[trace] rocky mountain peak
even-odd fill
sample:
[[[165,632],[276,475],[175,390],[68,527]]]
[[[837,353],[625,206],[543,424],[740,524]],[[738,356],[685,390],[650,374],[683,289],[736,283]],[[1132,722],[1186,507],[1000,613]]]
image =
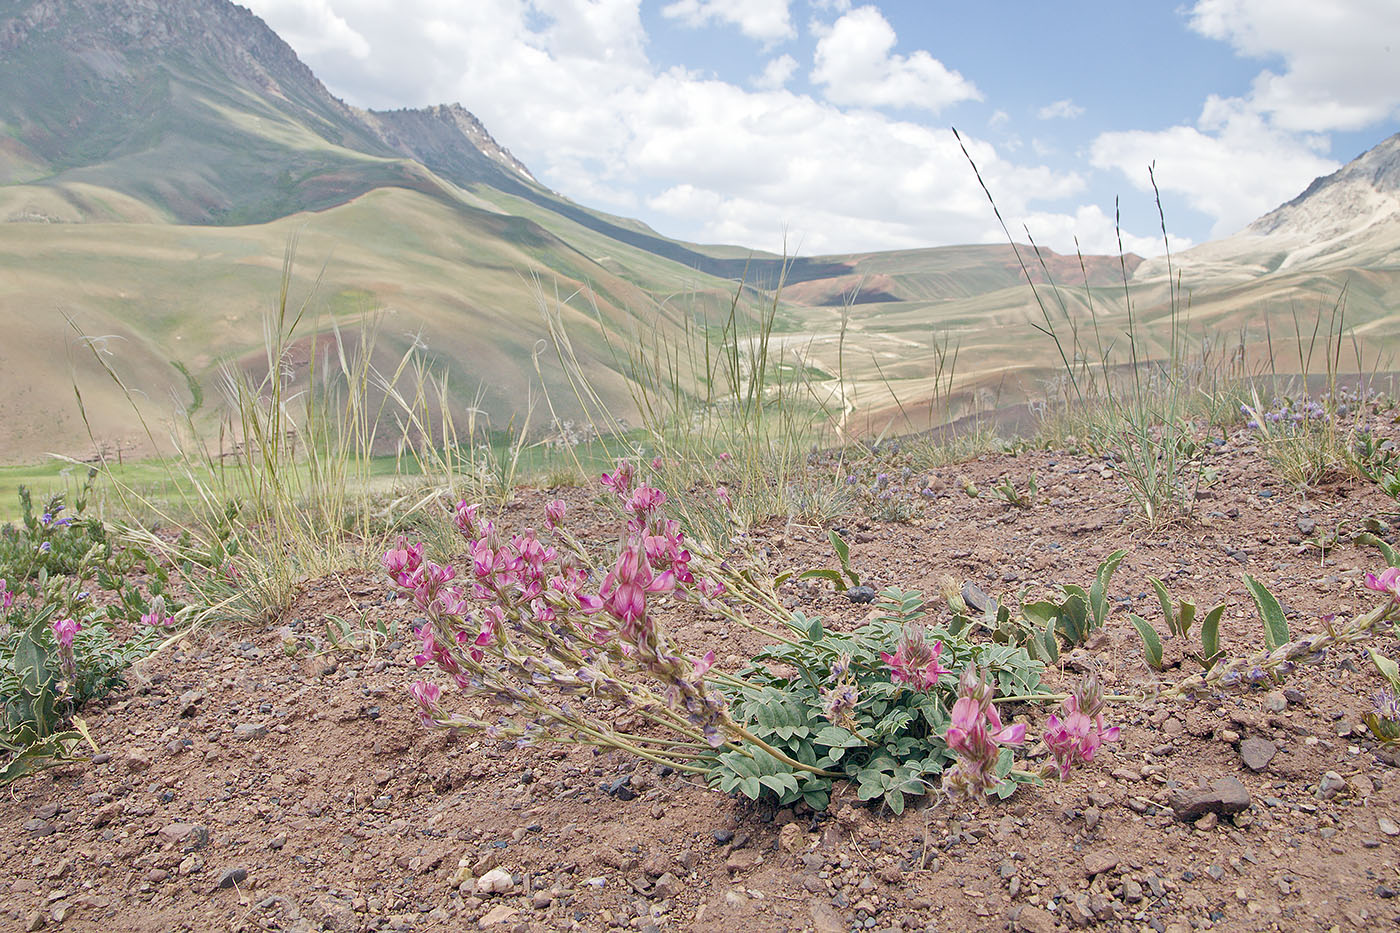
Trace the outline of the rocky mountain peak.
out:
[[[1314,240],[1330,240],[1356,232],[1379,223],[1400,222],[1400,134],[1395,134],[1331,174],[1316,179],[1297,197],[1253,222],[1244,232],[1257,235],[1295,234]]]

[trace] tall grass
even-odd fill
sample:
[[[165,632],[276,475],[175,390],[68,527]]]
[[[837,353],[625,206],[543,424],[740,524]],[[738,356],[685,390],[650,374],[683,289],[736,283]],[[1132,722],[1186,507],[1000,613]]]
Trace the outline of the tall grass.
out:
[[[670,494],[680,520],[692,533],[713,541],[727,541],[734,532],[773,515],[796,521],[824,522],[848,505],[839,470],[808,470],[809,460],[819,449],[843,447],[840,430],[845,378],[822,379],[807,363],[801,347],[775,335],[782,285],[781,278],[772,292],[758,298],[740,281],[725,314],[714,323],[700,316],[682,312],[679,323],[626,334],[609,330],[595,313],[605,341],[625,379],[640,425],[626,424],[604,401],[585,373],[559,314],[565,299],[537,287],[537,295],[556,355],[578,407],[598,434],[627,439],[632,457],[652,466],[652,480]],[[734,508],[727,507],[714,492],[723,486]]]
[[[169,451],[161,459],[171,499],[153,500],[103,463],[106,479],[120,506],[119,529],[126,536],[184,566],[208,571],[190,575],[190,585],[202,588],[213,614],[255,620],[277,618],[292,602],[302,582],[336,570],[375,566],[387,542],[424,512],[432,512],[446,496],[483,496],[500,467],[495,449],[474,444],[479,427],[473,407],[465,436],[459,434],[451,412],[447,385],[410,346],[387,372],[376,368],[377,323],[364,316],[349,333],[334,321],[319,329],[311,312],[316,287],[298,304],[292,300],[295,240],[288,244],[278,301],[264,320],[264,358],[256,371],[229,361],[215,380],[223,407],[216,449],[192,411],[162,444],[118,372],[100,355],[97,359],[136,411],[152,449]],[[394,450],[393,470],[384,471],[382,450]],[[443,526],[436,520],[421,523],[425,531]],[[158,529],[179,529],[178,540]]]
[[[1053,340],[1066,377],[1063,407],[1078,422],[1091,446],[1112,454],[1134,500],[1150,527],[1191,515],[1194,504],[1193,484],[1199,482],[1201,463],[1196,457],[1189,420],[1191,393],[1186,351],[1185,306],[1179,275],[1174,268],[1164,214],[1153,167],[1149,169],[1166,257],[1168,290],[1166,346],[1154,355],[1132,293],[1116,204],[1115,213],[1126,324],[1123,335],[1104,334],[1082,254],[1077,251],[1083,273],[1087,329],[1076,319],[1033,237],[1025,230],[1036,261],[1049,286],[1049,295],[1038,287],[978,168],[959,136],[959,142],[1021,265],[1042,317],[1031,325]]]

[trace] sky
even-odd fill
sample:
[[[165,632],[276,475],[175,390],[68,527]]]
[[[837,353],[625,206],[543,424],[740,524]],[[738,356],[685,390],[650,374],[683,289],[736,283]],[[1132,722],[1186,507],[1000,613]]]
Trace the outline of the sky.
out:
[[[1400,3],[1395,0],[1000,0],[242,0],[288,42],[334,94],[359,107],[389,109],[456,102],[467,108],[544,184],[584,206],[642,220],[666,236],[701,243],[727,243],[801,256],[1006,241],[954,132],[955,127],[1014,235],[1063,252],[1118,253],[1160,254],[1164,247],[1154,177],[1173,251],[1233,233],[1400,129]]]

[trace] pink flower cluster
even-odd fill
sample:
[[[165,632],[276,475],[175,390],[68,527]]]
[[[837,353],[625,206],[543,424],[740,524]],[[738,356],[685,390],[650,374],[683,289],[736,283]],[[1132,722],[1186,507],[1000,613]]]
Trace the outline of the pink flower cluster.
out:
[[[488,650],[531,683],[551,683],[565,692],[608,693],[630,704],[636,699],[612,673],[607,658],[631,660],[662,684],[666,705],[681,712],[719,742],[724,703],[706,692],[702,679],[714,660],[713,651],[698,661],[686,661],[672,654],[652,622],[648,609],[649,598],[675,593],[702,603],[721,594],[723,586],[711,580],[696,581],[679,524],[660,513],[666,494],[638,481],[631,463],[623,461],[601,481],[621,499],[627,525],[620,553],[595,593],[576,543],[560,529],[568,511],[561,499],[545,506],[547,528],[556,533],[552,544],[540,540],[531,528],[506,540],[490,521],[479,516],[480,505],[459,502],[452,521],[467,541],[471,564],[469,595],[485,605],[474,611],[453,582],[456,570],[424,559],[422,544],[410,544],[403,537],[383,555],[384,569],[430,619],[416,631],[423,645],[415,660],[420,667],[432,663],[453,678],[461,689],[487,692],[516,706],[534,700],[530,689],[506,688],[483,663]],[[420,683],[412,690],[425,722],[442,720],[435,710],[439,695]]]
[[[1370,573],[1365,574],[1365,584],[1369,589],[1390,595],[1395,601],[1400,602],[1400,568],[1391,567],[1384,570],[1378,575]]]
[[[1103,711],[1103,692],[1096,675],[1091,672],[1064,703],[1065,719],[1053,714],[1048,718],[1043,740],[1053,757],[1061,780],[1066,780],[1074,765],[1091,763],[1098,749],[1105,743],[1117,740],[1120,730],[1117,726],[1105,727]]]
[[[73,677],[76,671],[76,662],[73,650],[73,643],[75,635],[81,628],[81,623],[71,618],[65,618],[53,621],[52,628],[55,638],[59,645],[59,655],[62,668],[66,676]]]
[[[5,578],[0,578],[0,610],[9,610],[13,605],[15,597],[15,593],[7,589],[7,582]]]
[[[943,788],[951,797],[984,795],[1002,780],[996,773],[1001,745],[1019,746],[1024,743],[1026,728],[1024,724],[1003,725],[993,701],[995,690],[982,673],[969,664],[960,681],[959,696],[953,707],[950,724],[945,734],[945,741],[957,758],[954,767],[944,772]]]
[[[939,664],[938,660],[943,650],[943,642],[937,641],[930,650],[927,641],[924,626],[911,623],[904,626],[894,654],[882,652],[880,657],[890,668],[892,682],[907,684],[917,690],[927,691],[937,687],[940,676],[949,672]]]

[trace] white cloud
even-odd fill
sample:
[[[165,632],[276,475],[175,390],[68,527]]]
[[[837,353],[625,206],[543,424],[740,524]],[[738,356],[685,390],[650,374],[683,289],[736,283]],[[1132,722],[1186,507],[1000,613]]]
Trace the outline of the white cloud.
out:
[[[1312,132],[1359,129],[1400,114],[1400,3],[1387,0],[1198,0],[1190,12],[1190,26],[1202,35],[1227,42],[1241,55],[1263,59],[1282,58],[1282,73],[1265,69],[1254,79],[1249,100],[1253,109],[1268,115],[1273,125],[1286,130]]]
[[[784,87],[795,73],[798,66],[797,60],[790,55],[784,54],[767,62],[762,73],[754,81],[754,85],[758,88],[768,90],[774,90]]]
[[[701,27],[712,21],[737,25],[745,36],[769,43],[794,37],[796,33],[790,18],[787,0],[676,0],[662,8],[662,14],[669,18],[679,19],[692,27]]]
[[[1210,97],[1195,127],[1178,126],[1155,132],[1135,131],[1102,133],[1092,145],[1091,158],[1094,167],[1120,170],[1140,191],[1151,192],[1147,169],[1155,160],[1157,184],[1162,191],[1178,193],[1193,208],[1215,218],[1211,236],[1227,236],[1297,194],[1314,178],[1334,171],[1338,164],[1320,154],[1326,141],[1280,130],[1238,98]]]
[[[781,250],[784,236],[810,254],[999,240],[997,221],[951,133],[861,107],[855,109],[779,87],[747,88],[677,68],[662,70],[649,60],[638,0],[326,0],[332,10],[372,42],[372,54],[363,62],[342,46],[307,54],[308,62],[333,90],[359,106],[394,107],[460,101],[545,184],[578,201],[631,214],[641,206],[664,233],[684,239]],[[965,137],[1004,214],[1013,222],[1040,209],[1052,249],[1071,249],[1072,242],[1055,239],[1075,221],[1045,211],[1045,205],[1084,193],[1083,177],[1009,159],[1007,148]],[[920,68],[918,54],[903,59],[878,42],[874,45],[887,72]],[[248,0],[277,28],[290,0]],[[788,66],[781,55],[765,68],[775,79]],[[965,81],[956,93],[976,93]]]
[[[986,122],[989,127],[995,127],[1009,122],[1010,118],[1009,114],[1005,110],[997,109]]]
[[[838,105],[921,108],[937,112],[949,105],[966,100],[981,100],[981,95],[975,85],[922,50],[904,56],[892,53],[897,37],[893,28],[875,6],[862,6],[840,17],[818,40],[814,57],[813,82],[824,86],[826,99]]]
[[[1071,99],[1062,99],[1040,108],[1037,113],[1038,118],[1042,120],[1057,119],[1072,119],[1080,116],[1086,111],[1083,107],[1075,104]]]
[[[249,4],[253,10],[263,16],[280,36],[303,54],[310,55],[336,50],[342,51],[357,59],[363,60],[369,56],[371,49],[369,42],[332,9],[331,0],[267,0],[267,2]]]

